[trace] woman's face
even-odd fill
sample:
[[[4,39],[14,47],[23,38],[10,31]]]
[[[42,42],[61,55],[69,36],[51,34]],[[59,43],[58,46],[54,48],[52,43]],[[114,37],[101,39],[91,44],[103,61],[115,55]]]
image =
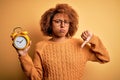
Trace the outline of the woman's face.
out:
[[[59,13],[55,15],[52,20],[52,27],[53,35],[57,37],[65,37],[68,32],[70,23],[69,20],[69,19],[68,15],[61,13]]]

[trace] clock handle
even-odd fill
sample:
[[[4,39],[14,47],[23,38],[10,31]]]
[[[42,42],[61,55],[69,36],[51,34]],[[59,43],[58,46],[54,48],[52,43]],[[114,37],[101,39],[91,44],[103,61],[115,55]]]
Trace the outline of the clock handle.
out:
[[[12,32],[11,37],[13,40],[14,38],[18,33],[22,32],[22,28],[20,27],[15,27]]]
[[[13,30],[13,34],[15,32],[20,33],[23,29],[20,27],[15,27]]]

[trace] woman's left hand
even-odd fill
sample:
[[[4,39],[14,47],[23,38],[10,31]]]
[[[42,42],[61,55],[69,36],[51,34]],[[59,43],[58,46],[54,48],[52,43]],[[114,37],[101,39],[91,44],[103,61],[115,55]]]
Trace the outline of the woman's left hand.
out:
[[[89,31],[88,30],[84,31],[81,35],[81,38],[85,41],[89,41],[91,38],[93,34]]]
[[[89,42],[89,41],[92,37],[92,33],[87,30],[85,31],[81,34],[81,38],[85,41],[81,44],[81,48],[82,48],[86,45],[85,44]]]

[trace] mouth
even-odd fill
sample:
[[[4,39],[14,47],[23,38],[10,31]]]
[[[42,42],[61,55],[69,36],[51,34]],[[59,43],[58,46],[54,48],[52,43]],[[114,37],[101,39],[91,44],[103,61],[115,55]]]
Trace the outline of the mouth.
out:
[[[65,33],[66,31],[64,29],[60,29],[60,33]]]

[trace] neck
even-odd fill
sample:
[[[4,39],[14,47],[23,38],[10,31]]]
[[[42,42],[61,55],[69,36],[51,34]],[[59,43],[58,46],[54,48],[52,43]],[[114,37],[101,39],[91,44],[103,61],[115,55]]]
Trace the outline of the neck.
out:
[[[64,37],[54,37],[50,40],[57,42],[61,42],[66,40],[68,38]]]

